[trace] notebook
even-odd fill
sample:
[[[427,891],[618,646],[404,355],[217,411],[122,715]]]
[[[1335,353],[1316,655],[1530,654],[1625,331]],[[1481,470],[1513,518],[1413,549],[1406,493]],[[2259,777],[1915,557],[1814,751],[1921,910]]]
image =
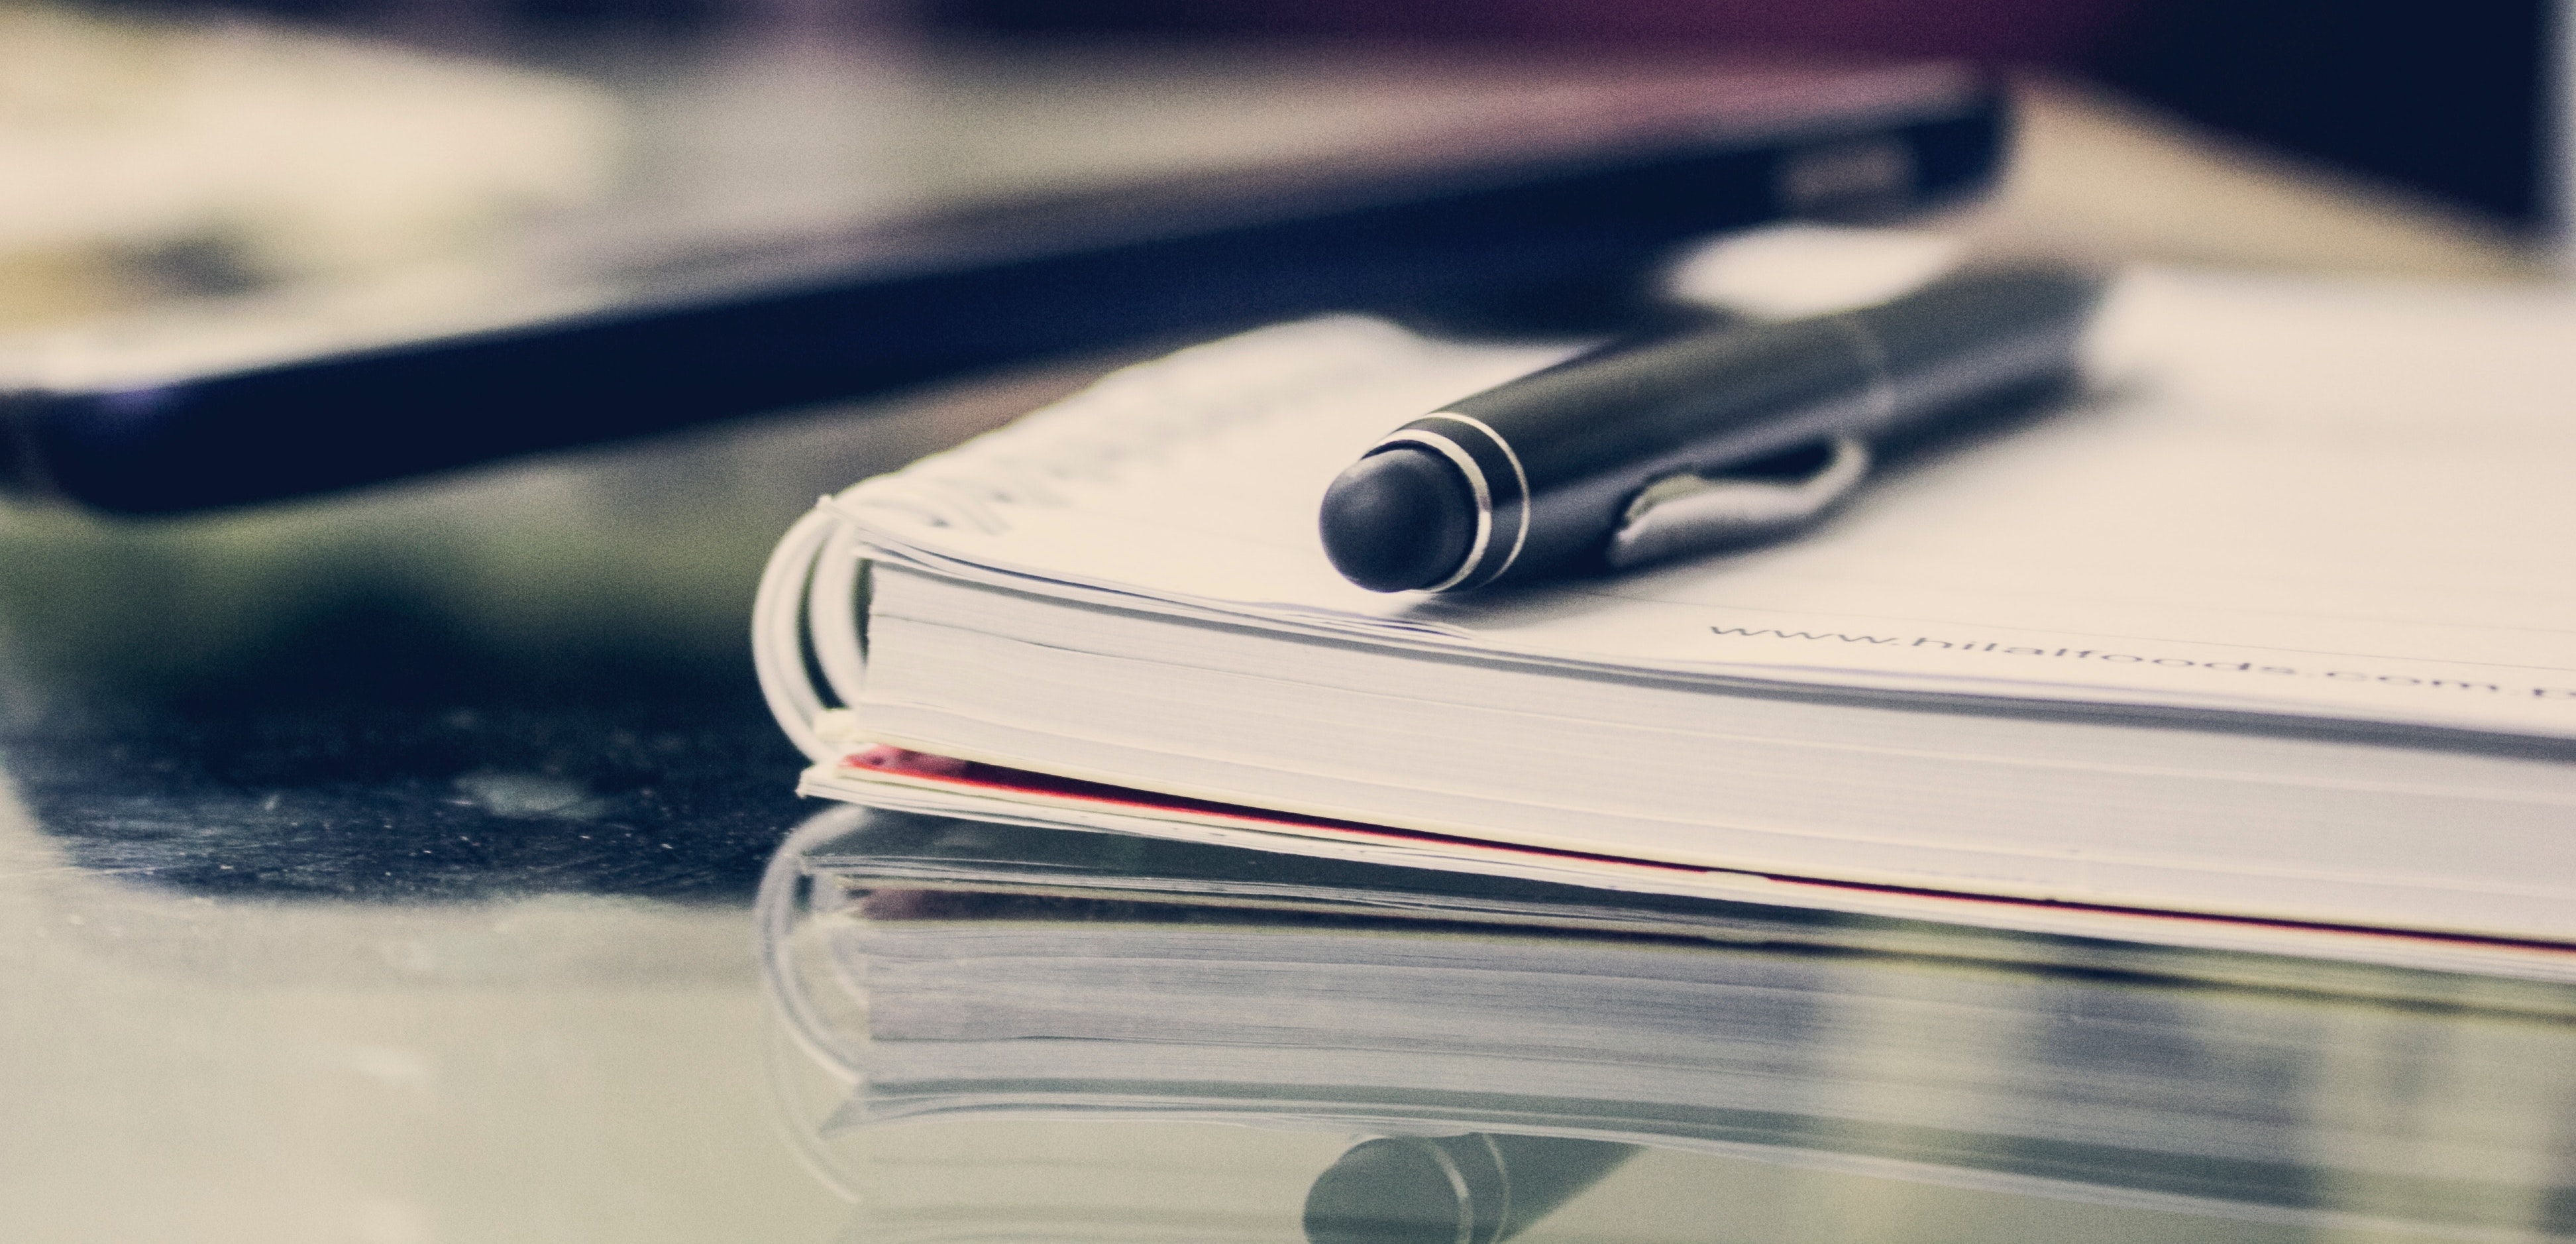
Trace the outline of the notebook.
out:
[[[2090,915],[2166,928],[2372,930],[2561,954],[2576,934],[2576,587],[2564,570],[2576,523],[2558,478],[2576,443],[2562,395],[2576,389],[2576,301],[2559,295],[2141,270],[2115,283],[2088,348],[2089,391],[2063,408],[1916,456],[1807,539],[1632,575],[1457,597],[1366,593],[1333,574],[1313,532],[1321,489],[1374,438],[1426,410],[1563,357],[1581,344],[1436,341],[1374,319],[1329,318],[1269,327],[1128,370],[1011,427],[828,499],[781,543],[755,617],[756,654],[781,725],[815,761],[805,790],[861,802],[1206,839],[1223,829],[1314,841],[1381,842],[1471,869],[1508,854],[1629,886],[1772,890],[1823,905],[1957,899],[2001,925]]]
[[[849,1094],[819,1127],[826,1136],[923,1121],[1215,1121],[1343,1135],[1551,1137],[1614,1149],[1641,1147],[2205,1217],[2417,1238],[2519,1239],[2570,1230],[2561,1117],[2576,1092],[2568,989],[2202,952],[2165,951],[1718,903],[1636,901],[1550,886],[1368,864],[1288,860],[1238,848],[847,809],[817,817],[786,843],[758,898],[773,995],[788,1026]]]

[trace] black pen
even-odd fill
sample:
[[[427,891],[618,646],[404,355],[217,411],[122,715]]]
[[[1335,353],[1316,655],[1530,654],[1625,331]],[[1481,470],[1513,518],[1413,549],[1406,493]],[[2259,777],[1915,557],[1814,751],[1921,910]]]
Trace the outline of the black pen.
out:
[[[1606,347],[1450,404],[1387,435],[1335,480],[1324,496],[1319,523],[1326,554],[1342,575],[1368,589],[1452,591],[1557,573],[1580,565],[1633,566],[1681,553],[1795,530],[1849,491],[1867,471],[1867,440],[1977,406],[1978,401],[2068,374],[2101,283],[2091,274],[2055,267],[2014,267],[1961,272],[1879,306],[1788,322],[1697,328]]]

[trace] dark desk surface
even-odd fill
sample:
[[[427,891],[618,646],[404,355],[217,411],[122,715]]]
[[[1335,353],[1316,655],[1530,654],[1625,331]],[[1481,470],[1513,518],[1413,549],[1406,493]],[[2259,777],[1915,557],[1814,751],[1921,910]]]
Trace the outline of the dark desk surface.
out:
[[[756,707],[732,699],[585,706],[309,707],[189,714],[118,713],[12,721],[4,747],[16,796],[0,814],[1,1099],[0,1190],[16,1238],[35,1240],[827,1239],[848,1209],[805,1173],[772,1124],[763,1017],[741,905],[769,844],[798,811],[784,793],[794,760],[771,747]]]
[[[11,788],[0,801],[0,1085],[0,1192],[13,1238],[32,1240],[827,1240],[851,1211],[800,1166],[777,1126],[745,904],[768,850],[802,812],[789,790],[797,763],[758,703],[740,690],[639,677],[538,693],[467,681],[377,699],[363,673],[340,669],[348,694],[180,703],[12,694],[0,743]],[[369,655],[398,663],[415,655],[396,640]]]
[[[1088,373],[1080,368],[914,398],[893,409],[838,411],[296,506],[141,525],[18,510],[0,516],[0,768],[0,1195],[11,1238],[44,1241],[831,1240],[854,1213],[785,1139],[747,906],[771,847],[813,808],[790,793],[801,760],[769,719],[751,679],[743,618],[765,546],[819,492],[1041,403]]]

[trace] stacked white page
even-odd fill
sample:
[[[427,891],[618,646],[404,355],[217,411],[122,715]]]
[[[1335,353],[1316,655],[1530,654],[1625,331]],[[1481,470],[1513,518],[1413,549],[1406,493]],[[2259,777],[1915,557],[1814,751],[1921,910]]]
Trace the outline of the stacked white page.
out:
[[[1577,348],[1459,344],[1352,317],[1277,326],[1129,370],[1015,426],[830,499],[781,549],[759,625],[772,704],[821,767],[808,788],[864,800],[871,773],[839,762],[869,741],[1190,797],[1618,860],[2004,898],[2576,943],[2576,723],[2576,514],[2562,480],[2576,447],[2576,301],[2559,295],[2139,271],[2115,284],[2089,349],[2089,395],[2066,409],[1902,466],[1808,538],[1768,548],[1514,594],[1374,595],[1340,580],[1323,558],[1314,520],[1324,486],[1387,429]],[[1616,774],[1614,743],[1566,760],[1576,786],[1555,822],[1477,803],[1473,788],[1355,798],[1299,782],[1319,763],[1213,751],[1188,775],[1118,759],[1225,737],[1175,701],[1164,723],[1131,691],[1187,667],[1232,690],[1210,713],[1274,721],[1290,758],[1299,728],[1368,734],[1368,717],[1301,721],[1302,684],[1345,677],[1393,696],[1462,659],[1470,668],[1574,675],[1478,712],[1583,719],[1585,694],[1642,679],[1673,701],[1674,720],[1600,719],[1583,739],[1701,730],[1712,766],[1745,765],[1746,781],[1711,786],[1710,829],[1640,805],[1631,825],[1598,813],[1674,770]],[[1052,646],[1090,653],[1090,680],[1012,688],[1014,653]],[[1814,796],[1819,819],[1764,803],[1756,777],[1792,772],[1856,784]],[[811,641],[842,715],[804,681],[792,592],[817,556]],[[872,561],[878,649],[862,662],[850,594],[858,560]],[[1445,721],[1390,701],[1380,753]],[[2001,827],[1975,862],[1934,858],[1978,833],[1980,815]],[[1970,774],[1984,793],[1945,805],[1944,771]],[[1185,624],[1137,648],[1135,617]],[[1736,706],[1694,726],[1690,698]],[[1310,641],[1244,645],[1245,631]],[[1421,697],[1476,698],[1445,683]]]

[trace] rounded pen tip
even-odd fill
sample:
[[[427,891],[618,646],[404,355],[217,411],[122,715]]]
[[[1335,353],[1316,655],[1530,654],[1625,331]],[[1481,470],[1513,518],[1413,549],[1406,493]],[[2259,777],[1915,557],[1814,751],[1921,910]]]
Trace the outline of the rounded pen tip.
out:
[[[1399,444],[1365,456],[1335,479],[1323,498],[1318,524],[1326,554],[1335,568],[1351,581],[1372,591],[1391,592],[1431,587],[1454,575],[1470,553],[1478,509],[1468,481],[1456,466],[1432,451]]]

